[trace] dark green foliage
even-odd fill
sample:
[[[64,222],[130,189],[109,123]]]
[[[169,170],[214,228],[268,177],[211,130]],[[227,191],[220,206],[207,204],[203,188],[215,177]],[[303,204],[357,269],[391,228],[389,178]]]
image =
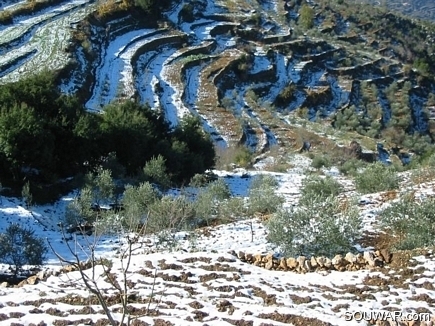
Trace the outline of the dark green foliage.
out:
[[[107,106],[103,115],[102,114],[101,131],[106,143],[101,145],[105,147],[104,152],[114,152],[120,164],[126,167],[127,173],[131,175],[136,173],[144,166],[146,161],[150,160],[160,148],[162,143],[168,140],[169,134],[169,127],[165,122],[163,117],[159,116],[147,106],[143,106],[130,101],[120,104]]]
[[[134,0],[135,5],[139,7],[146,13],[156,14],[160,13],[162,9],[166,7],[170,4],[171,4],[171,0]]]
[[[361,234],[361,219],[359,216],[358,209],[353,205],[346,206],[341,209],[339,200],[331,196],[323,199],[315,198],[296,208],[291,208],[281,209],[269,219],[266,225],[268,229],[268,240],[272,243],[280,247],[284,255],[289,256],[305,255],[306,256],[315,256],[324,255],[330,257],[337,254],[344,254],[355,249],[353,247],[354,242]]]
[[[276,100],[277,105],[285,105],[289,104],[294,97],[296,89],[297,89],[295,84],[293,83],[291,83],[282,89],[282,90],[279,94]]]
[[[380,162],[375,162],[377,163],[370,164],[367,168],[360,172],[355,176],[355,182],[356,190],[362,194],[373,193],[383,191],[398,189],[399,185],[400,179],[397,173],[393,168],[386,166]]]
[[[320,154],[313,157],[311,166],[317,169],[319,169],[323,167],[329,168],[331,166],[331,162],[329,158],[325,155],[320,155]]]
[[[257,175],[252,181],[249,191],[248,196],[248,211],[251,216],[255,214],[261,214],[263,215],[275,213],[282,205],[284,202],[284,198],[276,193],[276,189],[278,188],[278,182],[273,176],[269,175]]]
[[[44,262],[47,249],[44,240],[34,235],[34,231],[28,228],[24,228],[17,224],[10,224],[4,234],[0,234],[0,261],[7,264],[14,266],[14,276],[16,277],[24,265],[40,265]]]
[[[158,155],[156,159],[154,156],[151,160],[146,163],[143,171],[146,181],[153,182],[158,184],[164,188],[170,187],[170,177],[166,170],[165,164],[165,160],[162,155]]]
[[[343,191],[343,188],[340,183],[330,176],[323,177],[314,175],[306,177],[302,182],[302,185],[300,203],[302,204],[306,204],[316,199],[322,201],[329,197],[335,197]]]
[[[194,13],[194,9],[193,5],[189,3],[185,3],[182,8],[179,14],[182,22],[192,22],[195,20]]]
[[[381,212],[380,217],[381,224],[386,228],[389,233],[392,231],[394,235],[398,237],[399,241],[395,246],[398,249],[403,249],[407,250],[429,246],[433,246],[435,237],[435,221],[433,213],[435,208],[435,200],[431,198],[418,202],[411,196],[407,195],[399,201],[393,203],[383,211]]]
[[[52,183],[60,177],[67,177],[92,170],[97,166],[106,164],[118,176],[130,176],[137,175],[149,160],[160,155],[166,163],[167,176],[178,182],[187,182],[194,175],[214,166],[215,156],[212,140],[203,133],[200,121],[196,118],[186,118],[175,130],[171,130],[163,117],[149,107],[130,101],[106,106],[104,115],[91,114],[73,97],[62,95],[56,87],[54,74],[46,72],[11,84],[0,86],[0,180],[18,183],[25,177],[33,182]],[[169,180],[163,180],[167,187]]]
[[[364,161],[354,158],[350,158],[345,161],[338,168],[340,172],[346,175],[354,175],[356,172],[357,174],[358,169],[363,168],[365,164]]]
[[[299,15],[298,23],[306,30],[312,28],[314,25],[314,20],[315,12],[313,8],[306,4],[303,4],[299,11],[300,17]]]
[[[171,136],[171,142],[172,144],[170,152],[165,156],[168,170],[172,175],[173,180],[179,182],[187,182],[197,173],[201,173],[215,165],[215,152],[212,140],[202,129],[199,118],[193,117],[187,117],[182,120]]]
[[[41,181],[52,181],[58,177],[64,177],[84,170],[83,163],[95,161],[95,157],[99,156],[99,152],[92,152],[85,141],[91,137],[85,133],[93,128],[76,128],[79,122],[83,120],[86,113],[82,106],[78,104],[75,98],[61,95],[54,83],[54,75],[47,72],[28,78],[15,83],[0,86],[0,159],[4,168],[0,173],[0,177],[18,180],[22,179],[23,173],[32,175]]]

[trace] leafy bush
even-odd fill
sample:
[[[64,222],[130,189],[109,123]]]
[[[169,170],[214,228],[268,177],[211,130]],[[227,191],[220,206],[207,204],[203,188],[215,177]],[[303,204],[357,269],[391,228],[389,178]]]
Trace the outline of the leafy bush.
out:
[[[237,147],[231,147],[223,149],[219,147],[216,149],[218,158],[216,166],[219,169],[223,169],[230,170],[234,168],[234,163],[240,167],[249,168],[252,164],[252,154],[246,147],[242,146]]]
[[[352,205],[341,207],[339,201],[335,198],[329,197],[324,200],[314,198],[309,202],[296,208],[285,209],[281,209],[271,217],[266,225],[269,231],[268,240],[272,243],[280,247],[284,255],[289,256],[303,255],[307,256],[320,255],[331,256],[337,254],[343,254],[353,249],[354,240],[360,236],[361,230],[361,219],[356,208]]]
[[[363,171],[359,173],[355,176],[355,185],[357,191],[363,194],[372,193],[390,190],[398,189],[399,185],[400,179],[396,172],[393,168],[386,166],[379,162],[371,164]]]
[[[354,158],[350,158],[345,161],[338,168],[340,172],[341,173],[345,175],[355,175],[358,171],[359,169],[365,167],[366,163],[358,159]]]
[[[33,197],[30,189],[30,185],[29,182],[26,182],[23,187],[22,190],[21,194],[26,208],[29,209],[32,205],[33,201]]]
[[[330,176],[323,177],[315,175],[311,175],[302,180],[302,185],[300,203],[305,204],[313,200],[318,200],[322,201],[329,197],[333,196],[337,196],[343,189],[340,183]]]
[[[173,196],[164,196],[161,200],[155,201],[149,205],[149,212],[146,231],[153,233],[158,233],[164,231],[172,233],[184,229],[190,229],[193,224],[193,218],[195,215],[194,207],[191,201],[183,196],[171,197]]]
[[[146,222],[149,214],[149,207],[155,202],[160,200],[161,197],[157,190],[148,182],[144,182],[137,186],[128,185],[125,190],[122,200],[122,204],[124,208],[124,210],[121,215],[122,215],[122,222],[123,226],[129,228],[127,229],[133,230],[139,227]]]
[[[157,155],[159,156],[153,158],[145,164],[143,171],[145,178],[147,181],[156,183],[160,185],[164,188],[168,188],[170,185],[170,177],[166,169],[165,164],[165,160],[162,155]]]
[[[67,206],[65,216],[65,222],[67,226],[76,226],[82,223],[92,223],[96,221],[97,216],[104,218],[105,212],[98,209],[99,205],[105,203],[105,204],[110,203],[114,200],[114,192],[115,186],[111,175],[111,171],[99,167],[95,173],[88,173],[85,177],[85,183],[78,196]]]
[[[317,169],[319,169],[323,167],[327,167],[326,168],[331,166],[331,162],[329,158],[327,156],[323,155],[317,155],[313,157],[311,166]]]
[[[136,176],[152,158],[158,158],[160,154],[165,159],[166,175],[171,177],[173,182],[182,183],[187,182],[195,173],[202,173],[215,165],[215,153],[213,143],[209,136],[204,132],[199,118],[189,117],[183,119],[175,129],[170,128],[163,115],[147,106],[131,101],[113,103],[104,108],[105,114],[99,115],[87,112],[77,97],[62,95],[57,86],[56,75],[48,71],[38,75],[0,86],[0,179],[20,184],[24,178],[31,182],[54,183],[58,178],[69,177],[76,174],[84,174],[103,164],[121,176]],[[163,173],[159,173],[160,182],[167,183]],[[157,7],[163,2],[153,2]]]
[[[276,100],[278,105],[285,105],[291,102],[295,95],[295,93],[297,89],[295,84],[292,83],[284,87],[278,95]]]
[[[202,225],[204,221],[208,226],[214,220],[218,219],[220,217],[219,210],[221,205],[223,201],[229,199],[231,195],[230,191],[227,185],[222,178],[217,180],[211,183],[204,189],[200,191],[197,196],[194,205],[196,216],[199,220],[199,225]]]
[[[34,231],[28,228],[23,227],[17,224],[10,224],[3,234],[0,234],[0,260],[4,263],[14,266],[14,276],[16,277],[24,265],[42,265],[44,261],[47,250],[44,240],[35,236]]]
[[[276,189],[277,188],[279,184],[277,179],[272,175],[266,174],[257,174],[252,180],[250,185],[250,189],[260,189],[264,187],[270,187],[274,189]]]
[[[298,24],[301,25],[302,28],[306,30],[312,28],[314,25],[314,18],[315,14],[314,9],[309,6],[308,4],[303,4],[305,5],[302,5],[299,11],[300,16],[299,16],[298,20]]]
[[[253,180],[250,187],[248,195],[248,209],[250,216],[256,213],[265,214],[270,214],[276,212],[279,208],[284,202],[284,198],[276,194],[276,189],[278,185],[277,180],[273,176],[267,175],[257,175]]]
[[[204,186],[208,183],[208,179],[206,175],[204,174],[195,174],[191,179],[189,183],[190,186],[193,187],[200,187]]]
[[[253,156],[249,149],[245,147],[240,147],[236,155],[235,156],[235,163],[239,166],[245,168],[247,168],[251,166],[252,164],[252,158]]]
[[[381,212],[379,216],[381,224],[386,230],[386,232],[391,232],[398,237],[398,242],[394,245],[398,249],[412,249],[422,247],[435,245],[435,219],[433,214],[435,210],[435,198],[430,198],[426,199],[421,202],[416,202],[414,198],[408,195],[397,202],[392,203],[391,205]]]

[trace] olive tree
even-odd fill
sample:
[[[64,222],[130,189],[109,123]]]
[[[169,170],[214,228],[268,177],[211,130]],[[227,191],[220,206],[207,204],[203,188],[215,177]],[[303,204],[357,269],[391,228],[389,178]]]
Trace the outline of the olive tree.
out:
[[[47,248],[45,244],[44,239],[37,237],[32,229],[20,226],[19,224],[10,224],[4,233],[0,234],[0,261],[1,261],[14,267],[14,278],[21,272],[24,265],[35,265],[37,266],[42,265],[46,258]]]

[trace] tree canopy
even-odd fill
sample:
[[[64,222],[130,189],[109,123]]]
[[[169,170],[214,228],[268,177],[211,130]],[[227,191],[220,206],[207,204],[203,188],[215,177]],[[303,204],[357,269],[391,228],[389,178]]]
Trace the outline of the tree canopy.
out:
[[[75,97],[63,95],[58,89],[55,83],[55,77],[50,71],[17,82],[0,86],[0,180],[19,182],[25,179],[46,183],[54,181],[59,178],[87,172],[106,162],[110,158],[115,159],[128,176],[140,175],[146,163],[153,158],[161,155],[164,160],[168,174],[176,182],[186,182],[196,173],[200,173],[214,165],[215,155],[212,141],[203,131],[197,118],[190,117],[183,120],[177,128],[171,129],[163,115],[147,106],[131,101],[108,105],[102,114],[89,113]]]

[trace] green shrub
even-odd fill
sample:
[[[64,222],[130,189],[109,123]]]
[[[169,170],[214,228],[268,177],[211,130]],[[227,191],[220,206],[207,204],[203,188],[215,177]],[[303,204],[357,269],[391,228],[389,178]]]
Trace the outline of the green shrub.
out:
[[[267,224],[268,234],[268,240],[275,245],[279,246],[284,255],[289,256],[305,255],[306,256],[316,256],[320,255],[331,256],[352,251],[354,242],[361,234],[361,219],[357,210],[354,205],[346,206],[341,208],[338,199],[331,197],[321,200],[313,198],[311,202],[307,202],[306,205],[301,205],[296,208],[285,209],[281,209],[270,218]]]
[[[8,264],[14,267],[14,277],[16,277],[24,265],[36,265],[38,266],[43,264],[47,250],[44,240],[35,236],[34,231],[28,228],[23,227],[17,224],[12,224],[7,227],[4,234],[0,234],[0,259],[3,263]]]
[[[313,200],[318,200],[322,201],[331,196],[336,196],[344,190],[340,183],[330,176],[323,177],[315,175],[312,175],[305,178],[302,182],[301,197],[299,203],[301,204],[305,204]]]
[[[165,160],[161,154],[156,157],[152,157],[150,161],[146,162],[145,166],[143,169],[144,176],[147,181],[157,183],[165,189],[170,186],[170,177],[166,169]]]
[[[295,93],[297,89],[295,84],[291,83],[283,88],[279,94],[277,98],[277,103],[280,105],[285,105],[291,102],[295,95]]]
[[[359,169],[363,168],[366,164],[366,163],[358,159],[354,158],[349,158],[341,165],[338,168],[340,172],[341,173],[345,175],[354,175],[357,173]]]
[[[232,222],[234,221],[248,218],[250,216],[248,210],[247,206],[244,199],[240,197],[232,197],[220,203],[219,208],[218,214],[220,222],[225,223]]]
[[[122,202],[124,209],[122,216],[122,224],[126,227],[128,227],[131,231],[138,227],[145,222],[148,217],[149,213],[149,207],[157,201],[159,201],[161,197],[157,190],[148,182],[145,182],[136,187],[129,185],[125,189],[123,197]]]
[[[386,166],[380,162],[375,163],[371,164],[363,171],[358,173],[355,177],[355,185],[357,191],[363,194],[372,193],[390,190],[398,189],[399,185],[400,179],[396,172],[393,168]]]
[[[23,187],[22,190],[21,194],[26,208],[29,209],[32,205],[33,201],[33,197],[30,189],[30,185],[29,182],[26,182]]]
[[[303,4],[305,5],[302,5],[299,11],[299,14],[298,23],[302,28],[306,30],[312,28],[314,25],[314,19],[315,13],[314,9],[309,6],[308,4]]]
[[[277,188],[279,184],[277,179],[272,175],[266,174],[259,174],[255,176],[251,182],[250,187],[251,191],[253,189],[260,189],[264,187],[272,187],[270,188],[276,189]]]
[[[210,225],[212,221],[216,220],[220,217],[219,210],[224,201],[230,198],[231,194],[229,189],[227,185],[222,178],[217,180],[211,183],[204,189],[199,192],[194,203],[194,207],[196,215],[199,221],[198,222],[199,225],[204,225],[202,224]]]
[[[216,168],[220,169],[231,170],[234,168],[234,164],[240,167],[247,168],[252,165],[252,159],[253,155],[246,147],[242,146],[233,147],[224,148],[217,147],[216,149],[218,158]]]
[[[238,150],[236,155],[235,156],[235,163],[239,166],[245,168],[247,168],[251,166],[252,164],[252,158],[253,156],[249,149],[245,147],[240,147]]]
[[[206,174],[195,174],[191,179],[189,183],[190,186],[193,187],[202,187],[206,185],[209,181],[209,179]]]
[[[323,155],[315,155],[312,160],[312,162],[311,166],[317,169],[319,169],[323,167],[325,167],[327,168],[331,166],[331,162],[329,158],[327,156]]]
[[[284,198],[276,194],[276,190],[278,183],[276,179],[272,176],[268,175],[257,175],[253,180],[250,187],[248,195],[248,200],[247,204],[249,213],[251,216],[256,213],[263,214],[270,214],[276,212],[281,206],[284,202]]]
[[[149,205],[149,212],[147,224],[147,232],[153,233],[166,232],[173,233],[185,229],[189,229],[193,226],[193,218],[195,215],[194,207],[191,201],[189,201],[186,197],[182,196],[173,197],[171,196],[164,196],[161,200],[155,201]]]
[[[395,248],[408,250],[422,247],[435,245],[435,219],[434,215],[435,207],[435,198],[426,199],[421,202],[416,202],[414,198],[408,195],[393,203],[380,213],[379,217],[381,224],[388,233],[392,233],[399,238]]]

